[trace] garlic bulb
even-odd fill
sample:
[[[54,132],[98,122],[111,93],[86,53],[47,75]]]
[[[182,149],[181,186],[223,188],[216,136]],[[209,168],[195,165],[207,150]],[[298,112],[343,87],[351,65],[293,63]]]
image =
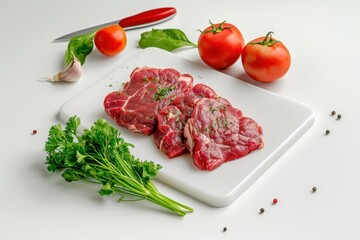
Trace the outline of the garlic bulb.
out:
[[[72,61],[61,71],[55,75],[51,77],[44,78],[43,80],[49,81],[52,82],[75,82],[79,80],[81,76],[81,70],[82,70],[81,66],[81,62],[74,56]]]

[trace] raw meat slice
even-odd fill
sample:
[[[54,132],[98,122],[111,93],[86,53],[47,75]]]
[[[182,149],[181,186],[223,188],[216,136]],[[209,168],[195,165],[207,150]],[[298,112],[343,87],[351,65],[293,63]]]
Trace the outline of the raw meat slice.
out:
[[[172,105],[175,105],[182,113],[188,117],[190,117],[193,110],[195,106],[197,101],[201,98],[216,98],[218,97],[216,93],[213,89],[208,86],[204,84],[197,84],[190,90],[192,91],[185,92],[177,96],[172,103]]]
[[[217,168],[225,162],[237,159],[246,155],[256,149],[263,147],[263,140],[262,129],[253,119],[243,116],[242,112],[238,109],[233,107],[230,102],[223,98],[212,99],[210,98],[202,98],[197,103],[193,111],[184,128],[184,135],[186,139],[186,145],[190,152],[195,165],[202,170],[213,170]]]
[[[183,131],[185,124],[187,120],[190,116],[195,106],[197,101],[201,98],[205,97],[210,98],[216,98],[218,97],[214,90],[207,86],[203,84],[197,84],[189,91],[182,93],[176,97],[170,106],[160,111],[161,112],[157,115],[157,119],[158,125],[154,137],[155,142],[158,148],[163,152],[170,158],[176,157],[185,153],[188,151],[185,146]]]
[[[140,132],[149,135],[155,131],[156,125],[156,121],[155,116],[159,111],[171,103],[176,96],[191,89],[193,82],[193,77],[188,74],[180,74],[177,70],[169,68],[163,69],[144,67],[142,68],[137,68],[130,74],[130,81],[125,84],[123,90],[119,91],[115,91],[107,95],[104,100],[104,107],[107,114],[115,120],[117,124],[125,127],[135,132]]]
[[[183,131],[187,118],[184,114],[181,113],[179,109],[176,106],[170,105],[160,111],[156,116],[158,125],[157,124],[157,129],[154,136],[155,143],[160,150],[166,154],[169,158],[173,158],[183,154],[187,152],[184,139]]]

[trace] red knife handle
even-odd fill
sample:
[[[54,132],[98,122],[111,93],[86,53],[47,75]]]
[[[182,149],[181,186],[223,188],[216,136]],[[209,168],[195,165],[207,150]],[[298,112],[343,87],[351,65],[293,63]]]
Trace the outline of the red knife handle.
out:
[[[167,7],[169,8],[159,8],[146,11],[126,18],[122,19],[119,21],[119,25],[123,28],[127,28],[134,27],[141,25],[149,25],[157,23],[165,20],[169,18],[174,16],[176,13],[176,9],[172,7]]]

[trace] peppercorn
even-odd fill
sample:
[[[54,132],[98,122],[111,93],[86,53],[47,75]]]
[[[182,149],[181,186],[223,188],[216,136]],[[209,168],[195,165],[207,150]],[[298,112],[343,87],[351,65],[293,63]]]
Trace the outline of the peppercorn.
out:
[[[317,191],[317,187],[313,187],[312,190],[313,193]]]
[[[337,120],[340,120],[342,116],[340,115],[342,114],[338,114],[337,116]]]
[[[325,136],[326,135],[330,134],[330,130],[327,129],[325,132]]]
[[[272,202],[273,204],[277,204],[278,200],[277,198],[274,198]]]
[[[226,232],[227,231],[227,227],[223,227],[223,232]]]
[[[337,112],[333,110],[331,113],[331,116],[334,116],[336,113]]]
[[[32,131],[33,135],[37,134],[37,130],[33,129],[35,130]]]
[[[264,213],[265,211],[265,209],[264,208],[260,208],[260,214]]]

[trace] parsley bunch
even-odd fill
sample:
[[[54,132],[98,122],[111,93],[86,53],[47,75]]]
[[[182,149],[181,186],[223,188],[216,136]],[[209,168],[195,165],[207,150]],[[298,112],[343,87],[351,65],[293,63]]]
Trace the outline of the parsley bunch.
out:
[[[192,212],[193,209],[169,198],[160,193],[151,181],[157,174],[161,166],[151,161],[142,161],[134,157],[130,152],[129,148],[134,146],[120,137],[121,133],[104,119],[99,119],[92,125],[90,129],[85,129],[81,135],[78,134],[78,129],[80,125],[80,118],[73,116],[67,122],[64,131],[60,124],[54,125],[50,128],[48,138],[45,144],[47,169],[51,172],[56,172],[63,169],[62,177],[68,182],[81,180],[86,182],[95,183],[102,185],[101,189],[97,192],[102,196],[107,196],[115,193],[120,195],[120,201],[133,200],[147,200],[159,205],[181,216],[185,216],[188,212]]]

